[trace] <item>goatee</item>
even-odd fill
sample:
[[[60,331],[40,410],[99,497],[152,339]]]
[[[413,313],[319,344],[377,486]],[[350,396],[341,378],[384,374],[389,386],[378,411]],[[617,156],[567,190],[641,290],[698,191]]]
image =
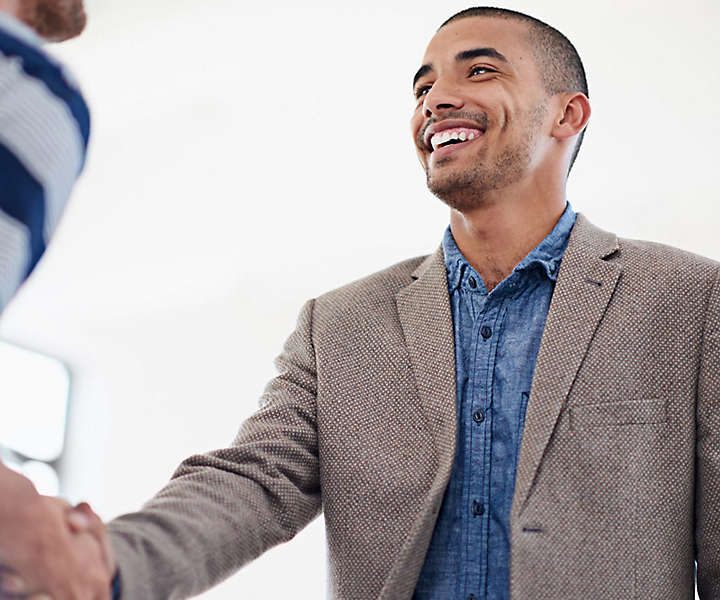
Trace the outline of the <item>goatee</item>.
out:
[[[464,169],[452,168],[456,159],[452,155],[440,160],[434,165],[433,172],[426,170],[427,186],[431,192],[450,207],[461,212],[466,212],[484,205],[488,200],[489,194],[518,182],[523,176],[531,162],[535,142],[547,110],[547,104],[541,103],[527,114],[525,131],[522,139],[493,158],[488,158],[488,148],[482,138],[472,166]],[[487,115],[474,117],[487,125]]]
[[[434,177],[427,171],[427,186],[431,192],[450,207],[461,212],[466,212],[483,205],[489,193],[513,184],[521,178],[530,161],[530,155],[527,149],[521,146],[508,149],[496,159],[491,166],[481,156],[475,166],[471,168]],[[436,169],[451,169],[452,156],[437,163]]]

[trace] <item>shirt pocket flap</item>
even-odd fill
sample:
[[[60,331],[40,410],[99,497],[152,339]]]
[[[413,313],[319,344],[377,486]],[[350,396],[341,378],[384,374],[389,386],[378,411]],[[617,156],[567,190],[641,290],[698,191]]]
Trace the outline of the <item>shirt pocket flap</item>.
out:
[[[588,427],[639,424],[662,423],[667,421],[666,401],[662,399],[644,399],[637,400],[570,406],[570,425],[572,429],[580,429]]]

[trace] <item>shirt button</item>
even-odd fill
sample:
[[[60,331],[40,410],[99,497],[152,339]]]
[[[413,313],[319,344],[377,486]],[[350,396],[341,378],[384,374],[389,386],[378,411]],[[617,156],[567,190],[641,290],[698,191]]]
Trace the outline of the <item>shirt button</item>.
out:
[[[476,410],[473,414],[473,420],[477,423],[481,423],[484,421],[485,417],[484,412],[481,410]]]
[[[476,596],[474,594],[470,594],[467,598],[467,600],[476,600]]]
[[[483,514],[484,512],[484,508],[482,504],[477,500],[473,500],[472,505],[472,515],[475,516],[479,516]]]
[[[468,284],[470,287],[470,288],[474,289],[477,287],[477,283],[474,277],[470,276],[468,280]]]
[[[485,325],[481,327],[481,334],[484,339],[487,339],[491,337],[492,333],[492,332],[491,328]]]

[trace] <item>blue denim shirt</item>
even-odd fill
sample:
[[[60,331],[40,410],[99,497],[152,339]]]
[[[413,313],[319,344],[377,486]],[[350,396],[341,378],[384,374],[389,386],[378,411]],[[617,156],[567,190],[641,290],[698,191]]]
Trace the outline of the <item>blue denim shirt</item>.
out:
[[[443,243],[455,333],[458,431],[457,447],[454,465],[423,568],[414,595],[414,600],[509,600],[510,540],[509,519],[525,415],[535,364],[558,271],[576,216],[569,204],[551,233],[519,263],[508,277],[488,294],[481,278],[460,252],[449,228],[445,232]]]

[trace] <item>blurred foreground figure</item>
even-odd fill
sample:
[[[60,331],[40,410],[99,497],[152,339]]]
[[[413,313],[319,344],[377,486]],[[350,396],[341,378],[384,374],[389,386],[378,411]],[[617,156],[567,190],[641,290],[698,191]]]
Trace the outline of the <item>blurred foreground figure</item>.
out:
[[[28,24],[54,39],[64,39],[80,32],[84,24],[84,14],[81,3],[73,3],[65,19],[60,9],[67,1],[0,0],[0,311],[4,308],[17,288],[33,269],[44,251],[48,240],[57,224],[72,188],[84,164],[90,126],[88,110],[82,97],[61,66],[47,55],[41,47],[42,39],[31,28],[16,17],[24,18]],[[15,8],[14,14],[7,12],[8,7]]]
[[[63,0],[0,0],[0,313],[40,259],[61,215],[73,186],[84,165],[90,127],[88,109],[80,93],[59,64],[42,49],[43,40],[63,40],[78,34],[84,28],[85,18],[82,3]],[[40,496],[28,480],[0,464],[0,579],[5,593],[14,593],[13,597],[33,596],[34,591],[46,590],[54,599],[105,598],[110,596],[109,578],[112,571],[106,550],[90,532],[75,533],[80,528],[92,531],[95,517],[84,506],[75,511],[61,500]]]
[[[186,598],[209,588],[273,546],[286,541],[323,511],[326,524],[331,598],[346,600],[478,600],[691,599],[696,579],[701,600],[720,600],[720,270],[717,262],[659,244],[625,239],[599,229],[566,202],[566,183],[591,112],[581,58],[564,35],[534,18],[508,10],[477,7],[451,17],[432,38],[413,80],[412,138],[431,191],[450,207],[450,222],[439,248],[429,256],[408,260],[307,302],[277,362],[279,375],[266,386],[259,411],[245,422],[231,446],[185,460],[166,487],[137,512],[117,518],[108,525],[126,600]],[[371,110],[387,91],[364,86]]]

